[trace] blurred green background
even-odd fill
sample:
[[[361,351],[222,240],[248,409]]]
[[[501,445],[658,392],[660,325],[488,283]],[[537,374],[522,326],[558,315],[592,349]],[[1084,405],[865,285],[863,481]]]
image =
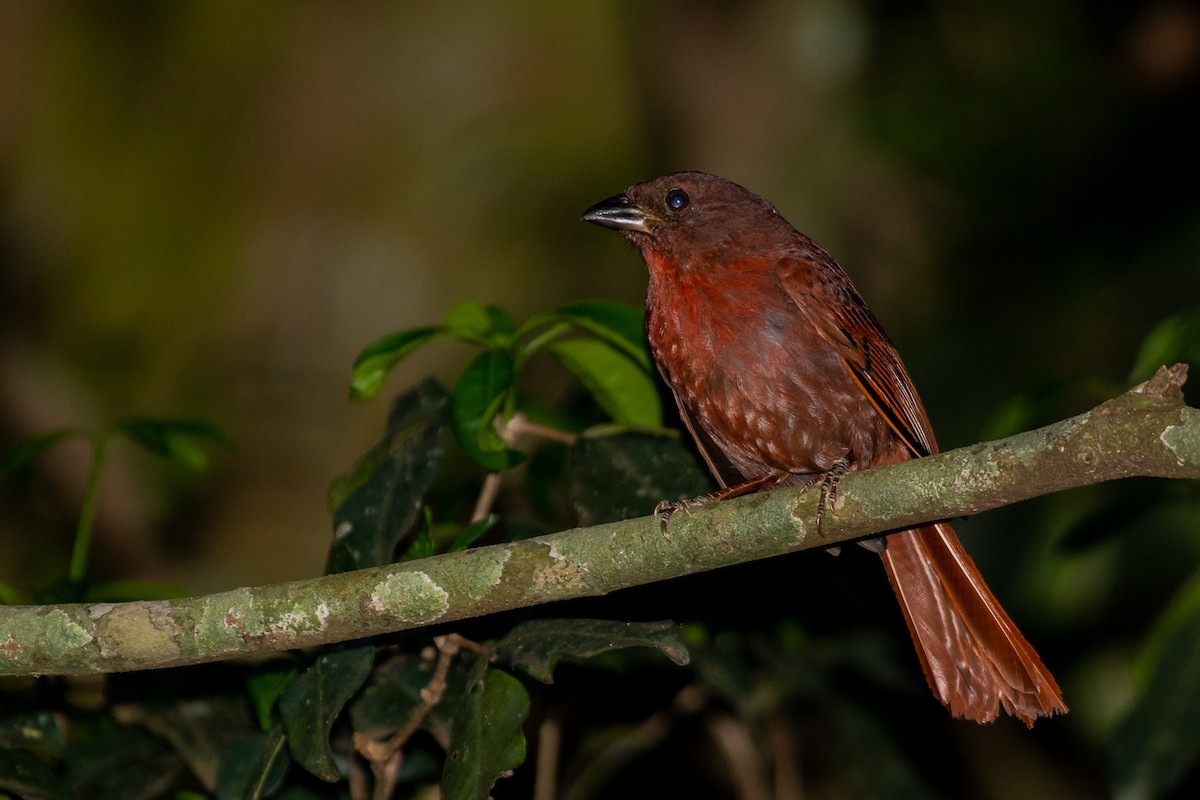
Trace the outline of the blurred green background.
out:
[[[646,280],[640,258],[615,237],[577,221],[585,207],[655,174],[686,168],[719,173],[763,195],[840,260],[900,347],[946,448],[1079,412],[1125,384],[1144,336],[1163,318],[1200,307],[1200,9],[1185,2],[677,2],[656,3],[6,3],[0,11],[0,448],[60,425],[98,425],[129,414],[203,418],[226,431],[236,447],[201,478],[167,470],[127,448],[116,453],[101,487],[95,574],[172,581],[195,593],[319,574],[329,540],[325,487],[378,435],[386,405],[346,400],[350,361],[365,344],[391,330],[436,322],[453,302],[468,298],[505,305],[518,319],[576,298],[601,297],[640,303]],[[1092,655],[1058,676],[1079,716],[1081,742],[1101,736],[1131,693],[1125,661],[1177,583],[1200,561],[1195,515],[1121,516],[1118,526],[1151,550],[1115,545],[1027,564],[1111,503],[1150,490],[1101,487],[1004,510],[963,525],[964,536],[1016,619],[1050,656],[1085,641]],[[87,468],[87,450],[70,444],[50,452],[30,484],[0,488],[0,580],[24,589],[47,585],[63,573]],[[402,364],[397,389],[430,373],[450,382],[470,351],[439,343]],[[1057,779],[1084,788],[1073,766]]]

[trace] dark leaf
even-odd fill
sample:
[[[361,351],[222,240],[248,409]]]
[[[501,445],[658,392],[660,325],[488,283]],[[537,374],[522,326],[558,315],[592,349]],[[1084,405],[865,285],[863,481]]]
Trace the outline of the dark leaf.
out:
[[[413,529],[424,496],[434,478],[443,453],[448,399],[444,389],[430,378],[395,400],[383,440],[368,452],[351,471],[334,483],[330,490],[330,503],[334,510],[335,537],[326,566],[326,575],[388,563],[393,560],[399,543]]]
[[[0,750],[0,795],[22,798],[26,800],[70,800],[76,796],[67,783],[45,762],[27,750],[12,750],[5,748]]]
[[[689,661],[688,651],[674,622],[628,622],[588,619],[548,619],[522,622],[496,644],[497,656],[542,682],[552,684],[554,667],[561,658],[584,659],[613,650],[632,647],[648,647],[657,649],[677,664],[686,665]]]
[[[295,677],[284,690],[279,702],[280,713],[292,756],[302,767],[323,780],[333,782],[341,778],[329,741],[332,727],[347,702],[359,689],[370,674],[375,652],[374,644],[368,643],[322,652],[309,668]]]
[[[552,529],[559,530],[572,526],[577,522],[570,495],[569,466],[570,446],[562,442],[546,441],[533,448],[525,475],[525,484],[532,506]],[[566,429],[570,423],[562,423],[559,429]]]
[[[1089,506],[1081,500],[1073,517],[1056,543],[1058,549],[1068,554],[1082,553],[1110,542],[1128,536],[1141,527],[1151,524],[1152,515],[1163,510],[1170,502],[1166,495],[1170,487],[1158,482],[1128,482],[1117,491],[1112,490],[1096,495],[1094,504]]]
[[[67,428],[53,431],[26,439],[19,442],[9,450],[0,466],[0,476],[10,476],[18,473],[27,467],[29,463],[51,447],[61,441],[72,436],[80,435],[79,431]]]
[[[353,728],[375,738],[387,737],[409,722],[415,710],[428,701],[420,693],[432,684],[437,659],[414,654],[398,654],[377,666],[360,694],[351,705],[349,711]],[[490,661],[485,657],[462,651],[456,654],[437,703],[427,712],[419,728],[430,732],[436,740],[444,742],[450,739],[455,713],[473,688],[487,673]]]
[[[277,725],[273,728],[254,733],[228,749],[221,763],[215,793],[220,800],[255,800],[271,796],[280,788],[291,764],[287,743],[282,726]]]
[[[659,501],[695,497],[711,490],[711,481],[690,451],[674,436],[627,432],[606,435],[593,432],[579,437],[571,450],[570,494],[581,525],[592,525],[650,514]]]
[[[525,757],[525,743],[522,726],[529,712],[529,696],[520,682],[503,671],[489,668],[467,693],[454,717],[450,747],[447,753],[441,786],[441,796],[446,800],[485,800],[497,779],[523,762]]]
[[[31,750],[40,754],[57,758],[61,757],[66,747],[66,741],[62,731],[53,714],[49,711],[37,711],[29,713],[17,715],[0,719],[0,752],[15,749]]]
[[[197,470],[205,469],[209,460],[208,450],[214,445],[228,449],[231,445],[226,437],[215,427],[207,423],[191,420],[164,420],[145,418],[131,418],[118,423],[117,430],[139,445],[171,462]]]
[[[433,662],[415,655],[399,655],[388,660],[375,669],[361,692],[350,705],[348,710],[353,729],[375,739],[381,739],[391,735],[408,723],[416,709],[422,702],[419,692],[429,684],[433,674]]]
[[[1118,798],[1150,798],[1162,796],[1195,768],[1200,758],[1200,579],[1193,579],[1164,615],[1149,638],[1140,664],[1144,677],[1144,686],[1132,709],[1117,731],[1112,747],[1113,776]]]
[[[423,344],[440,335],[448,333],[442,326],[427,326],[404,330],[385,336],[369,345],[360,352],[353,365],[350,393],[351,399],[365,399],[374,396],[382,386],[391,368],[406,356]]]
[[[648,372],[623,353],[601,339],[576,339],[555,341],[547,348],[590,392],[604,411],[618,424],[633,427],[657,428],[662,426],[662,410],[657,389]]]
[[[516,465],[524,458],[523,454],[509,448],[494,427],[494,421],[507,395],[513,388],[515,374],[512,361],[507,352],[500,350],[488,350],[475,357],[464,370],[453,389],[450,404],[452,422],[460,445],[475,462],[489,471],[500,471]]]
[[[299,785],[289,785],[277,794],[272,795],[272,800],[332,800],[347,800],[351,796],[343,792],[336,792],[328,790],[320,791],[316,788]]]
[[[237,739],[255,730],[252,721],[248,715],[244,696],[237,694],[203,694],[193,698],[164,700],[139,704],[121,704],[121,720],[127,725],[138,723],[169,744],[176,755],[205,786],[214,786],[224,753]]]
[[[982,428],[981,438],[985,440],[999,439],[1048,424],[1069,414],[1076,413],[1079,407],[1093,405],[1119,393],[1121,388],[1097,379],[1064,379],[1046,383],[1004,400],[993,412]]]
[[[888,731],[879,714],[862,710],[850,701],[828,703],[826,708],[836,728],[837,737],[834,743],[844,764],[842,772],[848,779],[849,796],[891,798],[898,800],[931,800],[940,796],[916,771],[902,750],[902,744]]]
[[[138,726],[125,726],[108,735],[100,735],[70,747],[66,759],[69,782],[81,788],[80,795],[87,797],[103,797],[107,800],[146,800],[169,795],[188,774],[183,763],[160,739]]]

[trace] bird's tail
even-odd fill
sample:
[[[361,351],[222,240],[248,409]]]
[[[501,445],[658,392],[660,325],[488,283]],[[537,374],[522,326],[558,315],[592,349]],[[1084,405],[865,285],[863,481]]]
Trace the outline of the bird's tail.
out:
[[[948,523],[937,524],[889,535],[882,557],[890,581],[899,601],[929,686],[953,715],[985,723],[994,720],[1002,708],[1031,727],[1037,717],[1067,712],[1058,684],[998,602]]]

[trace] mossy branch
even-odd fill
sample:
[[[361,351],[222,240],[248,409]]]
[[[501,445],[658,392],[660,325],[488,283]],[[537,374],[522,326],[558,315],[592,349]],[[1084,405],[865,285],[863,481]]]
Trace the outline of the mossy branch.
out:
[[[837,543],[922,522],[969,515],[1052,492],[1129,476],[1200,479],[1200,412],[1183,404],[1181,389],[1188,369],[1180,365],[1161,369],[1151,380],[1079,416],[1028,433],[847,476],[841,483],[837,503],[818,534],[815,523],[817,492],[783,488],[673,517],[668,539],[663,538],[656,520],[646,517],[360,571],[169,601],[0,607],[0,675],[77,674],[160,668],[251,656],[354,639],[470,618],[565,599],[596,595],[729,565]]]

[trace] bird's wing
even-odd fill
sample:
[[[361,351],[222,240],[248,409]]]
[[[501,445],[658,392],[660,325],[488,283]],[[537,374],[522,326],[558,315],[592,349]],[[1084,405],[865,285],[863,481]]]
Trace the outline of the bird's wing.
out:
[[[737,469],[695,419],[676,393],[672,392],[675,398],[680,418],[695,442],[698,451],[721,488],[735,486],[755,476],[744,474]]]
[[[937,452],[936,441],[924,407],[894,347],[846,275],[832,260],[816,270],[811,262],[800,258],[785,258],[779,264],[778,274],[783,288],[818,333],[837,353],[849,375],[914,458]]]

